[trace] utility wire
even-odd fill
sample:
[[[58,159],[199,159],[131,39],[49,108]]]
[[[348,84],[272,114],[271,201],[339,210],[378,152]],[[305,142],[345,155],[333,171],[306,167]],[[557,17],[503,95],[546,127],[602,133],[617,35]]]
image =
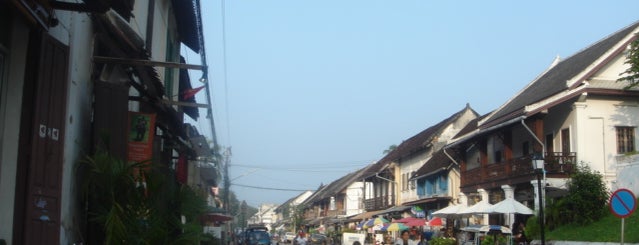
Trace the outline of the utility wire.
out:
[[[226,16],[225,12],[226,8],[225,0],[221,0],[221,5],[222,29],[222,38],[223,60],[223,73],[225,100],[226,125],[227,134],[227,138],[229,145],[231,141],[230,130],[231,123],[230,125],[229,98],[228,87],[227,62],[227,53],[226,30]]]
[[[233,186],[237,186],[241,187],[257,189],[264,190],[268,190],[285,191],[294,191],[298,192],[299,191],[306,191],[309,189],[292,189],[278,188],[262,187],[246,185],[238,184],[232,184]]]

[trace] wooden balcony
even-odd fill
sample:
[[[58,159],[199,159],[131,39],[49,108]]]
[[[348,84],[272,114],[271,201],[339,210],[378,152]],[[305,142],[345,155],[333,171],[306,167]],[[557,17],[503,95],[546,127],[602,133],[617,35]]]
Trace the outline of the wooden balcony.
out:
[[[461,187],[480,185],[488,183],[508,183],[508,180],[513,180],[517,179],[525,181],[532,180],[535,176],[535,172],[532,166],[532,156],[526,156],[518,158],[510,159],[504,162],[488,164],[486,167],[481,167],[472,169],[462,172],[461,177]],[[560,177],[567,177],[574,172],[576,161],[576,152],[565,153],[561,152],[548,152],[544,158],[546,174],[551,176]]]
[[[389,195],[385,196],[377,197],[373,198],[364,200],[365,210],[370,211],[386,209],[394,206],[394,196],[392,195]]]

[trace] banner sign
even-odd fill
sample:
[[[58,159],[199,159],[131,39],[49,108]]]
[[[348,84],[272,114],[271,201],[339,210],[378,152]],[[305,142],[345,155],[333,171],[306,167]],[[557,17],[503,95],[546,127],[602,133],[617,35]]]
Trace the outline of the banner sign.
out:
[[[152,154],[156,115],[154,114],[148,114],[136,112],[129,112],[128,122],[128,162],[141,162],[150,160],[152,158]]]

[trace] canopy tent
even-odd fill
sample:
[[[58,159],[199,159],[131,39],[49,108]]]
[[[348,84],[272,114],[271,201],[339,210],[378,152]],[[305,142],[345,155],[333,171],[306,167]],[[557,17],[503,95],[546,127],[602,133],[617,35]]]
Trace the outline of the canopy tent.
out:
[[[486,201],[483,200],[457,213],[458,214],[464,216],[466,216],[476,214],[487,214],[491,212],[492,205]]]
[[[489,213],[495,213],[510,214],[515,213],[527,215],[531,215],[535,212],[534,211],[523,204],[519,202],[512,198],[507,198],[495,204],[489,209]]]
[[[455,217],[460,215],[458,213],[466,208],[466,206],[462,205],[450,205],[446,207],[436,211],[431,214],[435,217],[446,218],[450,218]]]

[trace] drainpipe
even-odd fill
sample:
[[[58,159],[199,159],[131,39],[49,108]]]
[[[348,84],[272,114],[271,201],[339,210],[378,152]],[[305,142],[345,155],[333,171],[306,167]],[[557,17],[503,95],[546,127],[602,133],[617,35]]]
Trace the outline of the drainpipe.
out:
[[[541,241],[542,245],[545,245],[545,234],[544,236],[545,231],[544,230],[545,216],[543,211],[545,206],[545,193],[546,177],[546,173],[545,168],[542,168],[543,178],[543,187],[541,187],[541,183],[538,183],[539,192],[540,198],[541,196],[539,213],[541,233]],[[542,147],[542,160],[545,154],[545,146],[541,141],[524,122],[525,117],[520,120],[522,125],[533,137]],[[538,182],[540,181],[539,176],[538,174],[537,177]]]
[[[545,154],[545,146],[543,142],[538,138],[537,137],[528,126],[524,123],[525,117],[520,121],[523,126],[533,137],[542,147],[542,159],[544,158]],[[543,206],[544,205],[545,207],[545,192],[546,176],[546,172],[544,168],[542,172],[543,172],[544,189],[544,193],[540,193],[542,196],[544,200]]]
[[[453,162],[458,166],[460,166],[460,173],[459,171],[460,178],[461,180],[461,167],[459,163],[450,155],[446,152],[447,147],[443,147],[445,148],[442,148],[443,153]],[[452,197],[453,196],[452,193],[453,195],[452,189],[448,191],[450,192]],[[449,179],[452,179],[453,178],[448,179],[450,180],[451,182],[452,180]],[[461,191],[460,192],[461,194]]]
[[[459,166],[459,164],[453,157],[449,155],[446,151],[447,148],[443,148],[443,153],[453,162],[457,165]]]

